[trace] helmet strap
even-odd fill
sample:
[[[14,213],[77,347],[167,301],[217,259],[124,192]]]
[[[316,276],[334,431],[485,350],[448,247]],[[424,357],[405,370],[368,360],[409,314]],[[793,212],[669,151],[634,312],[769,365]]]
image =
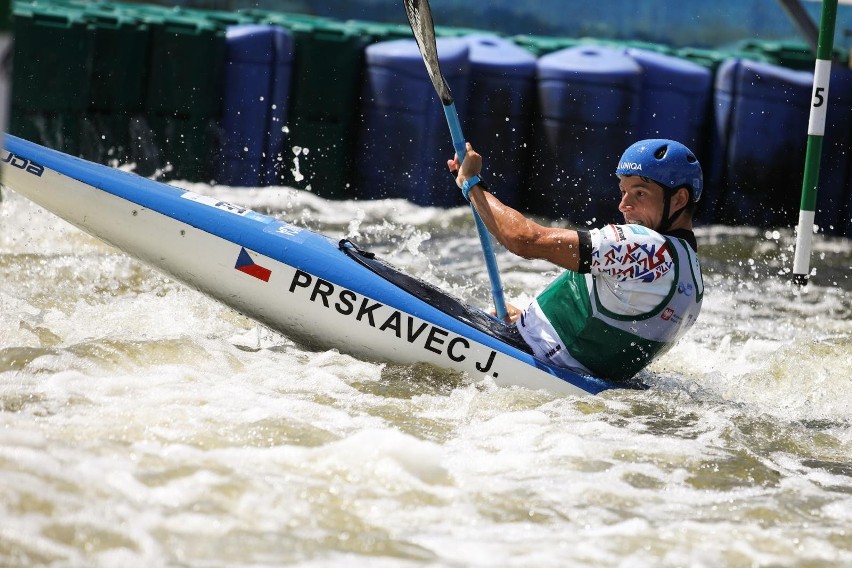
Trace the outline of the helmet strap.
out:
[[[686,205],[672,214],[670,214],[671,204],[671,200],[677,190],[662,185],[664,192],[664,203],[662,219],[656,230],[661,233],[664,233],[669,230],[674,221],[683,213],[686,208]]]

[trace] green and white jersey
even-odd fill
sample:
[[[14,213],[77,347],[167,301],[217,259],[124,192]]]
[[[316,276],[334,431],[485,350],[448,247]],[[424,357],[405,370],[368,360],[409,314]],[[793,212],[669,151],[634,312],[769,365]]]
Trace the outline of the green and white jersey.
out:
[[[610,225],[589,231],[591,243],[591,256],[588,274],[566,271],[547,287],[523,313],[516,324],[520,333],[538,356],[560,366],[616,380],[627,380],[672,346],[694,323],[700,312],[704,289],[700,266],[695,252],[685,240],[665,235],[638,225]]]

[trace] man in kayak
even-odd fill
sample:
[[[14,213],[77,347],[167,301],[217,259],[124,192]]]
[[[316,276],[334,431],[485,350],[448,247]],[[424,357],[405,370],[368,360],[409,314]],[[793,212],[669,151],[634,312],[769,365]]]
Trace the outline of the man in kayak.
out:
[[[508,318],[537,356],[559,366],[615,380],[628,380],[667,350],[693,325],[700,311],[704,289],[693,230],[693,215],[702,190],[703,178],[700,163],[687,147],[671,139],[642,140],[626,149],[616,169],[621,197],[619,208],[625,223],[586,231],[542,226],[495,198],[481,178],[482,158],[468,143],[466,156],[460,166],[457,157],[447,162],[466,198],[473,204],[491,234],[508,250],[522,257],[547,260],[567,270],[542,291],[524,311],[508,305]]]

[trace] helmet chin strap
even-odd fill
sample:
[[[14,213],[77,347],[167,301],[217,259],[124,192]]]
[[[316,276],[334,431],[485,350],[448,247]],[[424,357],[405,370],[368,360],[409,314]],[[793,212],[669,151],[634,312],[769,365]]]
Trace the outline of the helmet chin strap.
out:
[[[669,230],[674,221],[683,213],[686,208],[686,205],[672,214],[670,214],[671,200],[677,190],[666,187],[663,186],[664,192],[664,205],[662,218],[658,226],[655,230],[660,233],[664,233]]]

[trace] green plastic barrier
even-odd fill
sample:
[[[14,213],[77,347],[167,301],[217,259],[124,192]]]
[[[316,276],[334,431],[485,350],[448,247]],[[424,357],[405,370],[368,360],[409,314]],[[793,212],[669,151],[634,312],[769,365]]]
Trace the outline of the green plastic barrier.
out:
[[[371,39],[354,26],[322,18],[300,17],[272,12],[252,11],[256,23],[277,25],[289,30],[295,39],[293,74],[287,125],[289,132],[286,152],[281,158],[282,165],[277,183],[311,190],[321,196],[333,199],[348,198],[354,163],[354,143],[357,132],[358,102],[361,89],[361,76],[363,65],[363,50]],[[299,149],[308,149],[300,152],[297,172],[293,173],[295,154]]]
[[[341,21],[325,17],[306,14],[288,13],[258,9],[249,9],[240,12],[240,13],[252,18],[258,23],[265,23],[272,19],[279,25],[289,28],[291,26],[304,25],[312,27],[319,27],[331,25],[341,25]]]
[[[714,72],[723,61],[729,58],[728,53],[722,50],[695,48],[683,48],[676,50],[676,55],[682,58],[705,67]]]
[[[249,14],[241,12],[214,10],[188,10],[183,13],[203,18],[223,30],[230,26],[249,24],[254,23],[254,18]]]
[[[406,24],[394,24],[382,23],[358,20],[349,20],[345,22],[347,27],[351,28],[354,32],[363,37],[369,43],[374,43],[402,39],[412,39],[413,37],[410,26]]]
[[[774,64],[796,70],[813,71],[815,63],[815,54],[808,45],[800,42],[753,40],[746,40],[737,44],[736,49],[742,53],[757,56],[764,60]],[[848,63],[849,53],[839,49],[833,49],[833,56],[842,63]]]
[[[84,111],[88,105],[89,87],[92,70],[94,42],[84,17],[80,12],[57,6],[39,4],[35,5],[16,5],[13,17],[13,31],[15,38],[15,48],[13,72],[13,98],[16,108],[28,111],[57,112]]]
[[[435,33],[436,37],[458,38],[462,38],[466,36],[472,35],[476,36],[481,35],[500,35],[491,31],[473,28],[461,27],[435,26]],[[408,37],[413,39],[413,34],[408,26]]]
[[[85,13],[89,27],[94,36],[94,48],[97,55],[94,61],[90,91],[90,109],[104,112],[127,111],[140,111],[144,108],[146,88],[146,75],[145,71],[148,66],[148,52],[150,45],[150,28],[145,22],[131,14],[121,11],[89,8]]]
[[[765,55],[757,52],[746,52],[735,50],[707,49],[700,48],[681,48],[675,50],[674,55],[703,66],[715,72],[721,63],[729,59],[747,59],[769,63],[772,61]]]
[[[88,104],[93,58],[93,38],[82,15],[77,11],[50,5],[20,4],[14,6],[13,27],[15,51],[12,78],[12,104],[9,128],[10,132],[43,145],[75,155],[79,154],[83,115]]]
[[[136,128],[140,129],[158,151],[158,155],[147,162],[161,171],[164,178],[209,182],[212,178],[212,157],[216,155],[219,143],[216,127],[221,111],[222,90],[221,85],[225,52],[224,26],[221,22],[208,19],[201,12],[135,4],[127,4],[122,8],[126,15],[132,16],[148,27],[150,43],[143,120],[136,120]],[[139,172],[148,175],[153,173],[147,170]]]
[[[151,113],[171,114],[187,117],[218,116],[221,108],[221,80],[225,49],[225,37],[220,27],[202,18],[173,15],[161,10],[138,10],[138,15],[151,28],[151,47],[148,72],[146,109]]]
[[[94,39],[95,57],[90,88],[90,101],[81,149],[81,157],[101,163],[126,163],[132,160],[130,146],[135,143],[130,133],[132,119],[144,111],[147,86],[148,53],[150,46],[150,28],[141,19],[113,4],[98,3],[80,5]]]
[[[43,142],[50,146],[95,162],[118,164],[138,159],[138,152],[133,151],[132,121],[144,110],[147,81],[147,58],[149,46],[149,28],[118,3],[77,0],[53,0],[49,3],[37,2],[18,2],[15,14],[26,15],[46,10],[60,14],[79,22],[92,52],[88,58],[90,69],[85,99],[75,106],[58,112],[48,107],[15,114],[13,131],[31,140]],[[65,95],[65,85],[60,88],[46,87],[44,92]],[[21,37],[25,43],[33,39],[29,34]],[[51,47],[51,51],[58,53],[62,51]]]
[[[653,52],[665,55],[677,55],[675,49],[662,44],[652,42],[636,40],[619,40],[609,39],[587,38],[582,38],[581,44],[600,45],[616,48],[630,48]]]
[[[574,38],[570,38],[547,36],[539,36],[522,34],[508,38],[516,44],[532,52],[535,56],[539,57],[565,48],[574,47],[580,44],[581,40]]]

